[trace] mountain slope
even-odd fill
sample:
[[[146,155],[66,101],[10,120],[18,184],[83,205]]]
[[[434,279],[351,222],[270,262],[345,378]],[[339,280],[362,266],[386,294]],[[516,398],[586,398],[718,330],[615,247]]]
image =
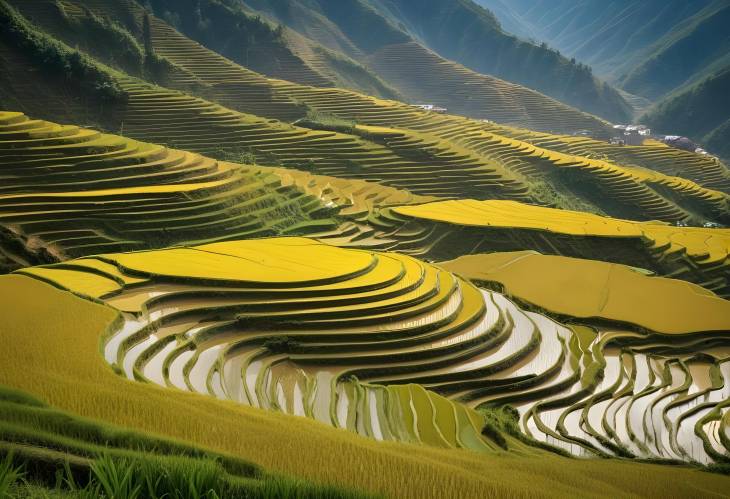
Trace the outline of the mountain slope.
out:
[[[596,80],[587,67],[576,65],[547,48],[521,41],[503,32],[492,15],[469,0],[414,2],[395,0],[319,0],[304,2],[300,0],[285,0],[278,2],[269,2],[262,0],[242,0],[249,7],[260,11],[334,49],[343,48],[356,57],[362,54],[372,58],[380,52],[398,46],[415,42],[433,51],[448,61],[453,60],[478,73],[490,75],[525,86],[590,113],[615,121],[626,121],[630,107],[615,90]],[[368,65],[387,81],[387,74],[381,74],[372,62]],[[409,59],[402,59],[400,63],[407,64]]]
[[[170,77],[170,84],[201,89],[206,99],[158,87],[118,73],[106,72],[122,90],[126,100],[114,106],[117,125],[112,129],[132,138],[164,144],[226,159],[244,156],[268,164],[293,167],[335,177],[365,180],[429,196],[511,199],[646,220],[687,221],[723,220],[727,215],[727,196],[718,189],[724,189],[724,165],[712,165],[712,176],[698,176],[696,181],[667,176],[662,165],[668,162],[691,169],[711,170],[701,167],[707,160],[683,157],[677,159],[668,148],[649,147],[647,160],[641,169],[596,159],[593,154],[582,156],[557,150],[578,138],[542,134],[459,117],[427,112],[393,101],[384,101],[338,89],[306,87],[279,80],[271,80],[237,65],[181,35],[163,21],[150,18],[152,48],[181,68]],[[56,102],[61,86],[51,87],[33,99],[15,98],[24,103],[20,109],[40,118],[49,118],[47,102]],[[39,63],[15,51],[20,60],[6,67],[7,74],[29,74],[28,81],[35,81]],[[264,118],[295,120],[308,116],[298,127]],[[596,142],[596,146],[616,148],[605,142]],[[567,118],[558,111],[552,114],[557,118]]]
[[[687,136],[697,141],[714,153],[724,158],[730,158],[730,91],[730,65],[723,70],[699,83],[687,90],[664,100],[655,108],[642,118],[643,122],[659,132],[683,135]]]
[[[730,3],[723,1],[714,3],[687,20],[669,34],[658,41],[654,46],[653,51],[648,58],[624,76],[620,84],[628,91],[652,99],[656,99],[683,88],[730,64],[730,36],[727,29],[730,24]]]
[[[469,0],[430,0],[415,2],[407,0],[368,0],[371,4],[379,7],[379,12],[388,12],[394,21],[405,26],[411,34],[427,46],[445,58],[456,61],[477,72],[494,76],[526,86],[590,113],[598,115],[615,122],[625,122],[630,115],[630,107],[617,91],[594,77],[589,67],[577,64],[555,51],[543,46],[524,41],[503,31],[493,14]]]
[[[709,76],[727,65],[730,53],[727,36],[728,10],[730,6],[726,0],[649,0],[638,2],[627,0],[586,0],[579,2],[568,0],[476,0],[481,4],[495,12],[501,22],[521,36],[547,42],[568,55],[592,66],[598,74],[628,91],[654,100]]]
[[[146,0],[141,3],[150,11],[200,43],[247,67],[270,76],[319,87],[339,87],[348,88],[387,98],[398,98],[397,93],[359,63],[343,54],[336,54],[280,25],[276,25],[243,9],[237,2],[210,0]],[[142,29],[138,19],[127,13],[127,25],[133,32]],[[83,0],[79,2],[93,9],[98,8],[99,2],[94,0]],[[128,13],[135,10],[128,0],[119,3]]]

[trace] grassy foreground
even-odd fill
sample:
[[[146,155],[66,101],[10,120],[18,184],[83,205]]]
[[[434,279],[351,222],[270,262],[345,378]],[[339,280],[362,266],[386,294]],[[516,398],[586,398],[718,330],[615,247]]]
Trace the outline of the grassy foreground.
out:
[[[216,499],[224,497],[246,498],[335,499],[360,499],[368,496],[351,491],[313,484],[267,473],[251,463],[224,455],[207,452],[195,447],[78,417],[59,411],[24,393],[0,387],[0,497],[44,497],[147,499]]]
[[[626,463],[616,460],[573,460],[547,454],[540,457],[500,456],[488,457],[465,451],[452,451],[403,444],[375,442],[301,418],[270,413],[206,397],[123,380],[106,365],[99,351],[100,337],[117,319],[116,312],[25,276],[11,275],[0,277],[0,310],[3,347],[0,351],[0,384],[23,390],[61,409],[82,416],[182,440],[256,463],[272,471],[282,472],[315,481],[354,487],[395,497],[693,497],[723,497],[730,488],[730,478],[686,468]]]

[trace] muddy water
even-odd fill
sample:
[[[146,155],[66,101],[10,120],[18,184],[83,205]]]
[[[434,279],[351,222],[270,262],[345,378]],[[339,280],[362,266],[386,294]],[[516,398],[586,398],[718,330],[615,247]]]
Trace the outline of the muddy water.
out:
[[[144,368],[143,374],[151,381],[162,386],[166,385],[163,374],[163,367],[165,360],[177,346],[177,341],[171,341],[160,351],[151,358],[149,359]]]
[[[108,340],[104,348],[104,355],[107,362],[111,364],[116,364],[120,344],[126,339],[147,325],[148,321],[134,318],[134,317],[128,314],[123,314],[124,321],[121,328]]]
[[[219,355],[223,349],[223,345],[216,345],[203,351],[199,356],[193,367],[190,371],[188,379],[195,391],[202,393],[208,393],[207,384],[207,379],[210,372],[217,360]]]
[[[183,371],[185,366],[194,355],[194,351],[184,351],[171,362],[169,372],[169,376],[171,384],[176,387],[183,390],[189,390],[184,378]]]

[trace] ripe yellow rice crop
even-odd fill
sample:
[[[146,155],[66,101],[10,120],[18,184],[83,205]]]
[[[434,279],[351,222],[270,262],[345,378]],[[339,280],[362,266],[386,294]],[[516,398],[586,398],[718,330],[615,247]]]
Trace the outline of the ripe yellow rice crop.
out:
[[[112,260],[123,267],[144,274],[161,275],[180,278],[195,278],[262,283],[290,283],[319,281],[324,283],[346,276],[357,275],[373,265],[375,257],[371,253],[363,251],[348,251],[303,238],[276,238],[248,241],[238,245],[230,242],[205,245],[191,248],[176,248],[165,252],[149,251],[101,256]]]
[[[643,223],[600,216],[588,213],[529,205],[513,201],[493,200],[482,201],[470,200],[450,200],[446,201],[393,208],[396,213],[409,217],[463,226],[532,229],[562,234],[583,236],[626,237],[642,238],[653,243],[657,247],[666,247],[666,251],[685,250],[689,256],[708,261],[721,261],[730,254],[730,229],[724,229],[689,227],[678,227],[657,223]]]
[[[116,375],[104,362],[99,352],[100,335],[112,326],[118,314],[111,308],[87,301],[26,276],[11,275],[0,278],[3,347],[0,351],[0,383],[21,389],[47,400],[62,409],[85,416],[189,441],[251,460],[269,468],[321,481],[345,484],[398,497],[611,497],[634,495],[648,497],[692,497],[711,494],[721,496],[729,489],[730,478],[679,468],[601,460],[577,460],[548,455],[536,457],[496,456],[394,443],[381,443],[366,439],[304,419],[267,412],[208,397],[127,381]]]
[[[470,255],[440,264],[446,269],[475,280],[499,282],[505,287],[506,292],[555,313],[584,318],[602,318],[635,324],[659,333],[676,334],[709,331],[730,330],[730,303],[699,286],[679,280],[648,276],[626,266],[599,261],[544,255],[531,251]]]

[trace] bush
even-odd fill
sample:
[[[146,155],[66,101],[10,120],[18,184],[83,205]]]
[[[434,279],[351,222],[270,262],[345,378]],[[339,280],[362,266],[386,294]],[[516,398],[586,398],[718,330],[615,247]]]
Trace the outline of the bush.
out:
[[[126,94],[109,74],[100,68],[89,58],[31,27],[27,21],[3,0],[0,0],[0,31],[4,40],[22,51],[46,71],[65,80],[67,84],[74,85],[83,93],[90,94],[104,101],[126,101]]]
[[[353,134],[355,128],[357,124],[356,121],[344,119],[334,115],[310,109],[307,113],[305,117],[295,123],[296,125],[312,129],[332,131],[349,134]]]

